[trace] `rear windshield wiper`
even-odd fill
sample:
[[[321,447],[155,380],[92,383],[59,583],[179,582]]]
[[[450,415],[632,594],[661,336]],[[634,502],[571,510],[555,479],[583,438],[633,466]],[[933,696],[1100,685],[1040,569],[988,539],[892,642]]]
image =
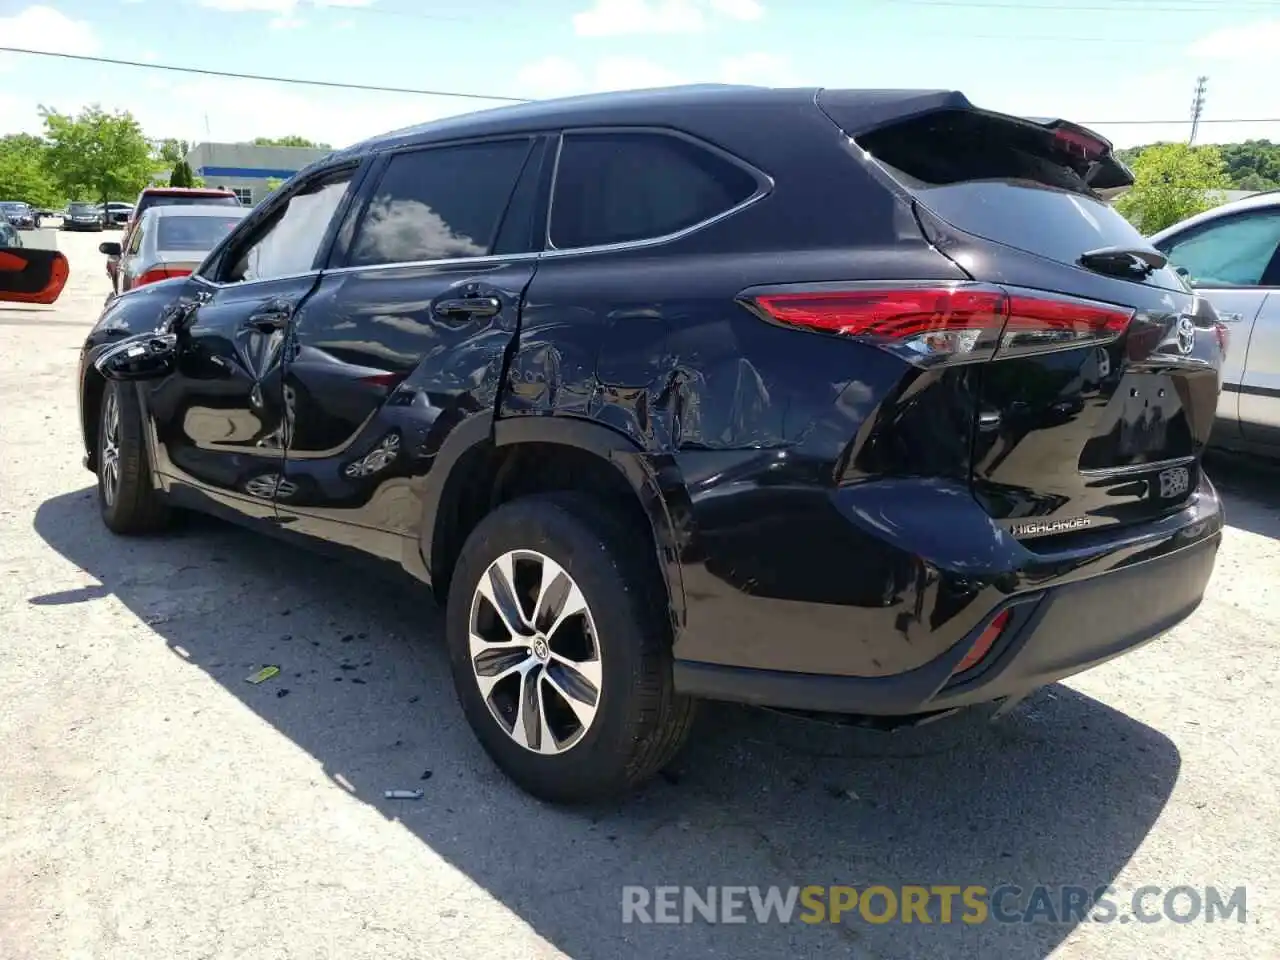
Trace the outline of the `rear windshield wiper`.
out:
[[[1144,278],[1167,264],[1167,256],[1152,248],[1105,247],[1083,253],[1078,262],[1083,266],[1096,272],[1115,276]]]

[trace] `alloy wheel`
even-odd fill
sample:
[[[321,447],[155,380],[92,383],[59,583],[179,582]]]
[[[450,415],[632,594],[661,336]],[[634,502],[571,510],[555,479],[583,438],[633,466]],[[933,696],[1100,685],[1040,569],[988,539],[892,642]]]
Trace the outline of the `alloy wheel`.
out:
[[[565,752],[581,741],[597,716],[602,686],[602,664],[594,621],[583,593],[570,575],[554,560],[535,550],[510,551],[493,562],[480,578],[473,595],[469,616],[469,657],[478,689],[493,717],[514,741],[532,752],[551,756]]]
[[[118,491],[120,471],[119,430],[119,406],[115,390],[109,389],[105,395],[102,428],[101,466],[103,495],[108,506],[113,505]]]

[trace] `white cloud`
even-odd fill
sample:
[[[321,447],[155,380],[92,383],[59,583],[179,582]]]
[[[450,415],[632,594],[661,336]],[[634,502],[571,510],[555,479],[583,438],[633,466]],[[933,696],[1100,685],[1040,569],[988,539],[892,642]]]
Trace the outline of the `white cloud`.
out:
[[[515,87],[529,97],[546,98],[588,93],[660,87],[699,82],[717,82],[777,86],[795,85],[799,83],[788,58],[766,53],[750,53],[722,60],[718,65],[710,65],[710,73],[689,76],[641,57],[630,56],[601,58],[589,63],[575,62],[564,57],[552,56],[526,65],[516,76]]]
[[[642,33],[657,34],[694,33],[703,29],[705,22],[703,11],[690,0],[597,0],[593,7],[573,16],[574,31],[581,36],[605,36]]]
[[[79,54],[92,54],[98,52],[101,45],[90,24],[85,21],[72,19],[52,7],[36,5],[28,8],[11,17],[0,17],[0,35],[5,45],[51,52]]]
[[[1207,34],[1191,45],[1190,50],[1194,56],[1216,59],[1230,59],[1260,57],[1264,63],[1280,48],[1280,19],[1272,19],[1244,25],[1225,27]]]
[[[756,0],[710,0],[710,7],[714,12],[735,20],[750,21],[761,19],[764,14],[764,7]]]
[[[801,85],[789,57],[765,52],[753,52],[728,58],[721,63],[720,79],[727,83],[781,87]]]
[[[702,32],[713,17],[719,17],[740,21],[754,21],[763,17],[764,9],[759,0],[595,0],[594,5],[571,18],[577,35],[598,37],[637,34],[690,34]]]

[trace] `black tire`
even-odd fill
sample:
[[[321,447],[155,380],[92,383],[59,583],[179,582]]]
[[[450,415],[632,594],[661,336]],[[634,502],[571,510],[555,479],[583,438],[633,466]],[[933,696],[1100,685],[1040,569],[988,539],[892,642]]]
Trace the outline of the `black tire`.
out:
[[[131,384],[110,380],[104,388],[99,417],[97,466],[99,507],[104,524],[114,533],[128,535],[152,533],[163,529],[169,522],[169,511],[162,492],[154,488],[144,439],[142,413],[135,389]],[[109,462],[113,459],[116,466],[114,472]],[[111,448],[114,443],[114,459]]]
[[[501,506],[482,521],[466,541],[452,578],[446,612],[446,635],[456,690],[466,717],[487,753],[511,779],[531,795],[553,803],[593,802],[624,795],[658,772],[683,746],[693,722],[695,702],[674,692],[671,664],[671,630],[665,591],[654,559],[636,546],[638,539],[630,523],[589,496],[559,493],[528,497]],[[497,559],[512,550],[535,550],[557,563],[577,583],[594,621],[601,679],[594,719],[571,747],[557,754],[540,754],[515,741],[489,709],[472,666],[469,641],[473,598],[480,578]]]

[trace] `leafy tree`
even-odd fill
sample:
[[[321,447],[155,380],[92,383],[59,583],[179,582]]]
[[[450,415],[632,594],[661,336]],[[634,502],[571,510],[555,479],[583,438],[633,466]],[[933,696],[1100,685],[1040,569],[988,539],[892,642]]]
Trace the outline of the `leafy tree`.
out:
[[[1179,143],[1147,145],[1131,165],[1135,178],[1135,185],[1116,202],[1116,209],[1145,234],[1150,234],[1223,202],[1220,192],[1232,187],[1221,153],[1217,147],[1207,146],[1194,147]]]
[[[190,150],[189,141],[169,138],[152,142],[157,161],[168,167],[174,167],[185,159]]]
[[[320,149],[331,149],[330,145],[322,143],[315,142],[295,134],[276,138],[264,137],[255,138],[252,143],[258,146],[298,147]]]
[[[1260,192],[1280,188],[1280,183],[1274,180],[1270,180],[1256,173],[1251,173],[1237,180],[1235,186],[1239,189]]]
[[[41,106],[49,148],[47,155],[49,171],[70,198],[91,197],[105,203],[110,200],[130,198],[150,182],[153,162],[150,145],[136,120],[127,112],[108,113],[96,105],[83,109],[75,118]]]
[[[169,180],[169,185],[173,187],[182,187],[189,188],[194,186],[194,176],[188,163],[184,160],[179,160],[175,166]]]
[[[48,145],[39,137],[27,134],[14,134],[0,138],[0,199],[26,201],[34,206],[51,208],[58,205],[60,199],[58,185],[48,171],[47,157]]]
[[[283,183],[283,179],[272,177],[267,179],[266,184],[266,189],[268,194],[273,192],[279,188]]]

